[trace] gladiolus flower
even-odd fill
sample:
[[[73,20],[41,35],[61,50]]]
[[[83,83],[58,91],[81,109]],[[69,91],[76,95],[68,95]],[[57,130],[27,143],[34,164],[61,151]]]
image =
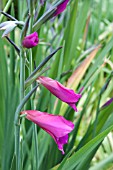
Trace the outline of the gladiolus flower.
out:
[[[56,10],[54,14],[54,16],[56,16],[63,12],[66,8],[67,4],[68,4],[69,0],[65,0],[60,4],[58,5]]]
[[[38,35],[37,32],[35,32],[25,37],[24,38],[22,42],[23,47],[27,48],[31,48],[38,45],[39,41]]]
[[[64,117],[56,115],[49,114],[44,112],[42,112],[35,110],[25,110],[27,111],[22,111],[21,114],[26,114],[26,118],[31,121],[38,125],[40,127],[50,135],[54,140],[58,146],[58,149],[63,152],[61,153],[64,154],[63,145],[67,143],[68,141],[68,135],[74,128],[74,124],[70,121],[66,120]]]
[[[69,105],[76,111],[77,111],[77,109],[75,105],[76,102],[81,98],[81,94],[77,94],[72,90],[65,87],[57,81],[52,79],[48,77],[40,76],[37,80],[54,95],[61,100]]]

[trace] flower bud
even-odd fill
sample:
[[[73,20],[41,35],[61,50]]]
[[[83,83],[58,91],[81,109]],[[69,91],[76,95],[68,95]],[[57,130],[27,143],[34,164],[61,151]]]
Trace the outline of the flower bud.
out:
[[[65,0],[60,4],[58,5],[56,10],[54,14],[54,16],[56,16],[63,12],[66,8],[67,4],[68,4],[69,0]]]
[[[35,32],[25,37],[24,38],[22,42],[23,47],[27,48],[31,48],[37,46],[39,42],[39,40],[37,32]]]

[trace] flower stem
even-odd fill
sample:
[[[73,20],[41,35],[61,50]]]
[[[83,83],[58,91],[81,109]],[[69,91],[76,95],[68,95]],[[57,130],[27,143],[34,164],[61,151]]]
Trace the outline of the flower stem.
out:
[[[19,116],[19,112],[16,112],[15,115],[15,119],[16,117],[15,122],[15,147],[16,161],[16,170],[20,170],[20,125]],[[24,63],[24,53],[23,48],[21,48],[20,53],[20,103],[24,97],[24,82],[25,72],[24,68],[25,70]]]
[[[24,59],[25,61],[24,56],[24,52],[22,48],[21,47],[20,56],[20,102],[24,97],[24,85],[25,75],[25,71],[24,68],[25,70],[24,63],[25,63]]]
[[[16,161],[16,170],[19,170],[20,168],[20,150],[19,152],[20,148],[20,125],[18,124],[19,125],[15,125],[15,147]]]
[[[33,137],[34,141],[34,154],[35,152],[34,161],[34,168],[35,170],[39,169],[39,160],[38,147],[38,142],[37,133],[37,129],[36,124],[33,124],[33,131],[34,139]]]

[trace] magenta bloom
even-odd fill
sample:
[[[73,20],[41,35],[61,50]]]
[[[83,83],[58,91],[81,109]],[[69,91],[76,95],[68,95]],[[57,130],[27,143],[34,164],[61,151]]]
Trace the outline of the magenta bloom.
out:
[[[113,98],[109,99],[102,107],[103,108],[110,105],[113,101]]]
[[[39,41],[38,35],[37,32],[35,32],[25,37],[24,38],[22,42],[23,47],[27,48],[31,48],[38,45]]]
[[[26,118],[29,120],[30,120],[36,124],[49,134],[54,140],[58,146],[58,149],[62,151],[62,154],[64,154],[63,145],[67,143],[68,141],[68,135],[74,128],[74,124],[70,121],[66,120],[64,117],[60,116],[58,116],[50,114],[47,113],[34,110],[25,110],[27,111],[22,111],[21,114],[26,114]]]
[[[75,103],[81,98],[81,95],[79,94],[77,94],[72,90],[65,87],[57,81],[52,79],[48,77],[41,76],[36,79],[40,81],[39,82],[45,87],[54,95],[64,102],[71,106],[76,112],[77,110]]]
[[[54,16],[56,16],[63,12],[66,8],[67,4],[68,4],[69,0],[65,0],[59,5],[58,5],[56,10],[54,14]]]

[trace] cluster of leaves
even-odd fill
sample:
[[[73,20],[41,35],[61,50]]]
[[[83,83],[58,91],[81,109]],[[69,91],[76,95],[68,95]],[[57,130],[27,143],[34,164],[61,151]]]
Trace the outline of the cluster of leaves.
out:
[[[45,23],[38,31],[40,40],[43,39],[40,44],[32,49],[32,67],[38,66],[45,58],[49,54],[60,46],[64,47],[58,52],[46,63],[45,67],[50,66],[50,69],[43,75],[56,79],[66,86],[79,92],[82,87],[84,87],[81,100],[78,104],[78,113],[75,112],[65,104],[58,100],[45,89],[41,90],[39,89],[25,105],[25,109],[33,109],[34,106],[37,110],[62,115],[75,123],[75,130],[70,134],[69,143],[65,147],[66,154],[62,155],[58,150],[57,147],[52,138],[42,130],[29,121],[22,119],[21,134],[21,146],[20,150],[21,158],[20,162],[21,166],[21,169],[28,170],[44,170],[42,169],[63,170],[67,169],[70,170],[76,169],[77,170],[87,169],[94,170],[100,169],[104,170],[112,167],[112,163],[113,159],[112,155],[113,147],[112,143],[113,117],[113,103],[107,106],[102,108],[102,105],[113,96],[113,72],[113,49],[112,22],[113,14],[112,10],[113,2],[104,0],[88,0],[84,1],[80,0],[72,0],[69,4],[65,12],[53,20],[53,19]],[[0,39],[0,75],[1,79],[0,84],[0,94],[1,98],[0,107],[0,169],[7,170],[15,170],[14,139],[14,115],[16,108],[19,103],[19,65],[20,61],[18,55],[15,51],[13,46],[9,44],[6,39]],[[14,1],[10,0],[7,2],[4,1],[2,8],[20,21],[22,21],[26,15],[26,1],[18,0],[18,3]],[[37,13],[39,18],[50,6],[52,2],[49,1],[39,8],[39,2],[36,2]],[[10,33],[10,38],[18,44],[19,40],[20,29],[16,28],[13,32]],[[26,76],[29,76],[29,61],[31,58],[31,53],[28,53],[26,60]],[[2,15],[0,15],[0,22],[7,19]],[[31,90],[27,87],[26,94]],[[0,37],[3,35],[0,31]]]

